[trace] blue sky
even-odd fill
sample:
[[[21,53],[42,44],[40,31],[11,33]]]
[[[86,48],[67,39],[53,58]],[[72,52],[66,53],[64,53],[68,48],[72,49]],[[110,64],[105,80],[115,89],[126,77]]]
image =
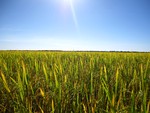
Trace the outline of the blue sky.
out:
[[[69,0],[8,0],[0,0],[0,50],[29,49],[27,50],[34,49],[39,50],[43,49],[50,50],[85,50],[114,51],[150,51],[150,0]]]

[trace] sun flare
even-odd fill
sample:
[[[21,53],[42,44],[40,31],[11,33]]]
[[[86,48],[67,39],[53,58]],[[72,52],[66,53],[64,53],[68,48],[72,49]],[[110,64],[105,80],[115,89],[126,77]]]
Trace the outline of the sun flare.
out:
[[[75,26],[77,30],[79,30],[78,25],[77,17],[76,14],[74,6],[74,0],[63,0],[65,5],[68,5],[70,8],[72,15]]]
[[[73,2],[73,0],[64,0],[64,3],[69,4]]]

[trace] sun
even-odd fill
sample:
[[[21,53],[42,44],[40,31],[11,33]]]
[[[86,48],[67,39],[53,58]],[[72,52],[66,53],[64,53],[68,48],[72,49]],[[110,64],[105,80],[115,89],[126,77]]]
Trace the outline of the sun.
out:
[[[65,6],[72,7],[70,6],[74,5],[74,0],[64,0],[62,1]]]
[[[74,0],[63,0],[65,4],[71,4],[73,1]]]

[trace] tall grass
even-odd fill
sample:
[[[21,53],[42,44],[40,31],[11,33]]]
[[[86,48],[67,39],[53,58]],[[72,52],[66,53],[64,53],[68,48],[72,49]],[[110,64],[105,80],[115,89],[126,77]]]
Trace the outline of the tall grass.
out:
[[[150,53],[124,53],[102,52],[54,52],[12,51],[0,51],[0,113],[10,113],[14,112],[25,113],[65,113],[93,113],[110,112],[114,113],[118,112],[137,112],[150,113]]]

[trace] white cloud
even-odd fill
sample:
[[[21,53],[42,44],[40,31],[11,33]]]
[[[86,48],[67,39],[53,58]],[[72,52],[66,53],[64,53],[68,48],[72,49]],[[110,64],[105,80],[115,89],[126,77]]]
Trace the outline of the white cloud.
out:
[[[23,38],[13,36],[8,38],[3,39],[3,43],[5,43],[5,45],[3,45],[3,47],[9,49],[7,48],[14,49],[38,49],[36,50],[41,49],[39,50],[43,49],[62,50],[86,50],[88,49],[88,45],[84,40],[73,38],[56,37],[49,37],[35,36],[26,38],[22,37]],[[2,49],[2,44],[1,47]]]

